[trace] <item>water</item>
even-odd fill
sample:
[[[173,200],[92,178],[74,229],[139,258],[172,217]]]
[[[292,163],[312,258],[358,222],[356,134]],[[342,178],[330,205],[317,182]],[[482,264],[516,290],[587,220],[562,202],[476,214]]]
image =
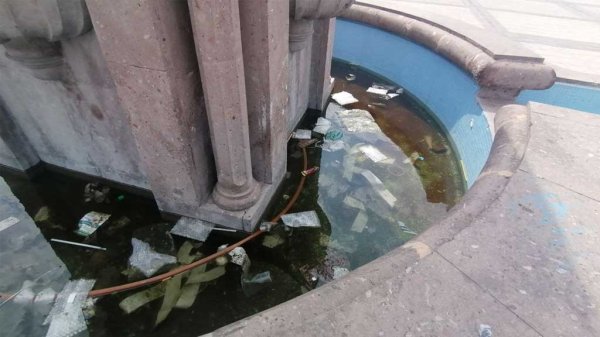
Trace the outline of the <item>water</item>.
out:
[[[453,146],[429,111],[407,92],[389,100],[364,92],[374,82],[390,85],[394,84],[354,66],[335,60],[331,74],[337,79],[334,92],[346,90],[361,101],[345,108],[368,110],[376,123],[370,123],[371,133],[348,132],[343,121],[335,120],[346,110],[334,104],[330,105],[326,115],[333,121],[332,129],[343,132],[343,150],[328,152],[315,145],[308,149],[309,166],[320,166],[320,172],[308,177],[305,189],[291,212],[316,211],[322,226],[318,229],[300,228],[287,231],[280,227],[268,235],[244,246],[252,262],[249,275],[269,271],[273,281],[255,295],[245,296],[241,283],[242,268],[230,263],[224,276],[208,284],[189,309],[174,309],[163,323],[155,327],[154,322],[163,299],[158,299],[127,315],[117,306],[121,300],[143,289],[103,297],[94,306],[95,315],[87,321],[89,336],[197,336],[279,304],[321,285],[344,273],[345,269],[352,270],[398,247],[444,216],[463,194],[465,184]],[[44,206],[50,210],[50,219],[36,223],[41,233],[24,247],[10,251],[0,246],[0,292],[10,294],[18,290],[25,279],[34,280],[37,271],[34,267],[20,268],[25,264],[36,265],[35,251],[44,251],[46,256],[65,266],[62,276],[33,288],[36,292],[51,284],[58,293],[66,279],[92,278],[96,280],[95,290],[127,282],[127,262],[131,252],[131,237],[135,236],[151,242],[161,252],[174,254],[185,241],[177,236],[172,240],[164,234],[173,224],[162,220],[156,205],[150,198],[114,189],[109,194],[109,203],[84,202],[83,191],[87,181],[47,171],[31,181],[5,174],[4,178],[32,217]],[[82,238],[73,233],[80,218],[89,211],[108,212],[112,217],[86,243],[106,247],[105,252],[47,242],[52,238],[83,242]],[[288,176],[264,218],[269,219],[284,207],[299,182],[302,158],[294,140],[288,146]],[[11,318],[12,325],[19,324],[23,335],[35,335],[32,325],[39,324],[39,317],[25,311],[14,310],[16,303],[0,308],[0,315],[7,315],[7,310],[19,317]],[[214,232],[198,250],[209,255],[222,244],[236,241],[241,236]],[[362,153],[370,145],[388,158],[376,163]],[[309,112],[300,127],[312,128],[318,116]],[[385,189],[396,199],[392,208],[382,197]],[[372,185],[374,175],[385,186]],[[350,73],[357,77],[351,81],[344,79]],[[0,319],[0,324],[10,324]]]

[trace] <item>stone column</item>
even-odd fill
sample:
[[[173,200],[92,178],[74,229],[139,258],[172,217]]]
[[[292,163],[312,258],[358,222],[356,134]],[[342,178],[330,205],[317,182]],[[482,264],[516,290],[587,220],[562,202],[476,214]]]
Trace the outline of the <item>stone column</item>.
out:
[[[330,94],[333,88],[333,82],[331,76],[331,65],[333,45],[333,41],[335,33],[335,18],[331,19],[322,19],[314,21],[314,31],[312,43],[312,61],[308,108],[319,110],[323,110]]]
[[[260,186],[253,177],[252,171],[246,93],[238,0],[188,0],[198,60],[199,64],[209,122],[210,131],[217,172],[217,182],[212,195],[214,202],[223,209],[235,211],[250,208],[260,197]]]
[[[260,182],[277,185],[285,172],[287,144],[286,120],[288,96],[287,88],[288,74],[288,56],[289,2],[280,0],[239,1],[246,89],[249,122],[252,166],[254,177]]]

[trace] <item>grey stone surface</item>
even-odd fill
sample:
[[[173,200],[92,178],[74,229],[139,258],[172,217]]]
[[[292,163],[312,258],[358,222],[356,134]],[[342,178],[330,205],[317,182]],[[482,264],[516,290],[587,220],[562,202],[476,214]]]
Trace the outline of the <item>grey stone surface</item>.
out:
[[[333,88],[333,81],[331,77],[331,65],[333,46],[335,31],[335,19],[322,19],[314,21],[314,33],[312,41],[312,57],[311,76],[309,88],[309,97],[308,108],[318,110],[324,110],[329,97]]]
[[[241,22],[247,104],[248,108],[249,132],[253,175],[258,181],[269,184],[276,183],[285,172],[286,145],[288,132],[286,123],[288,95],[286,86],[289,74],[288,55],[289,6],[288,1],[268,0],[240,2],[240,18]]]
[[[192,37],[186,2],[174,1],[123,2],[113,6],[105,6],[103,1],[89,1],[88,4],[100,45],[116,87],[119,101],[125,110],[143,167],[159,207],[166,212],[192,216],[191,212],[208,199],[215,179],[206,116],[202,100],[200,80],[193,47],[190,42]]]
[[[195,43],[203,86],[217,173],[217,182],[212,195],[213,201],[223,209],[234,211],[246,209],[253,205],[260,196],[260,186],[254,178],[252,171],[245,78],[240,25],[240,18],[238,2],[234,0],[219,2],[200,0],[189,0],[189,4]]]

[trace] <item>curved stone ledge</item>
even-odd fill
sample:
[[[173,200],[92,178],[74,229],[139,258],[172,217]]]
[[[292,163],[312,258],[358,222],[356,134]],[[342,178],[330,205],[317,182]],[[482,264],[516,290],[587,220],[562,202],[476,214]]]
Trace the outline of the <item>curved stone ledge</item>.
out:
[[[451,240],[461,231],[470,225],[476,216],[482,213],[499,197],[518,168],[524,156],[530,136],[530,112],[527,106],[512,104],[499,108],[495,117],[496,134],[489,158],[481,174],[460,203],[453,208],[448,216],[414,239],[385,255],[353,271],[347,276],[332,282],[306,294],[248,318],[236,322],[213,332],[205,336],[295,336],[314,325],[327,326],[336,322],[325,321],[327,314],[333,312],[379,285],[394,282],[402,282],[404,271],[410,269],[435,251],[437,247]],[[366,308],[371,308],[368,297],[361,299]],[[374,314],[393,314],[386,311]],[[365,308],[365,318],[369,314]]]
[[[550,88],[556,80],[556,74],[553,68],[543,64],[543,59],[516,55],[512,58],[505,54],[498,58],[493,52],[473,43],[457,33],[453,33],[449,28],[443,29],[428,22],[419,20],[403,13],[362,5],[354,5],[343,13],[342,17],[351,20],[367,24],[393,33],[420,44],[447,58],[472,76],[482,88],[487,88],[498,92],[503,91],[515,96],[520,90],[529,89],[537,90]],[[485,37],[493,40],[493,36],[489,35]]]

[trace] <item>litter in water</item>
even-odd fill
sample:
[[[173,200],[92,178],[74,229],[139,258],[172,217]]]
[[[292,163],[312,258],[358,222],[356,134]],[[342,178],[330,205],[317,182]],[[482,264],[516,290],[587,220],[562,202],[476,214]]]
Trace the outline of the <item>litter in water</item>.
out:
[[[308,140],[312,138],[312,132],[311,130],[303,129],[297,129],[293,134],[292,138],[297,139],[304,140]]]
[[[319,117],[313,130],[315,132],[325,135],[331,127],[331,120],[330,122],[327,118]]]
[[[172,256],[155,252],[148,243],[142,241],[132,237],[131,241],[133,248],[133,252],[129,259],[129,264],[141,272],[147,277],[149,277],[156,273],[158,270],[167,265],[176,263],[176,258]]]
[[[315,228],[321,227],[321,224],[316,212],[314,211],[305,211],[307,212],[290,213],[283,215],[281,218],[286,226],[296,228],[304,227]]]
[[[301,175],[306,177],[314,174],[318,172],[320,168],[317,165],[306,170],[301,171]]]
[[[354,81],[356,79],[356,75],[351,73],[350,73],[346,75],[345,78],[348,81]]]
[[[371,185],[377,193],[390,207],[394,207],[397,200],[385,187],[382,181],[369,170],[362,170],[361,174]]]
[[[48,220],[50,216],[50,211],[48,207],[47,206],[43,206],[37,211],[33,219],[36,222],[43,222]]]
[[[335,152],[344,149],[344,142],[340,140],[334,140],[334,141],[327,139],[325,139],[322,146],[321,147],[323,151],[331,152]]]
[[[69,241],[52,238],[49,240],[53,242],[61,243],[69,245],[77,246],[85,248],[94,249],[99,250],[106,251],[106,248],[98,246],[80,243]]]
[[[408,164],[413,164],[417,161],[420,160],[420,161],[424,160],[424,157],[422,156],[417,152],[413,152],[410,156],[403,161],[403,163]]]
[[[350,273],[349,269],[343,267],[335,266],[333,268],[333,279],[336,280]]]
[[[364,211],[360,211],[357,215],[352,225],[351,230],[355,232],[362,233],[368,221],[368,217],[366,213]]]
[[[87,324],[83,313],[82,308],[87,299],[87,295],[94,285],[95,281],[83,279],[68,282],[57,296],[55,303],[45,320],[44,325],[50,324],[46,337],[70,337],[87,330]]]
[[[331,98],[337,102],[339,104],[343,106],[359,102],[352,94],[345,91],[341,91],[343,92],[336,93],[331,96]]]
[[[389,90],[387,89],[374,87],[370,87],[366,90],[368,93],[372,93],[374,94],[383,96],[387,94]]]
[[[346,196],[343,202],[344,202],[345,205],[349,207],[358,209],[364,211],[365,211],[365,207],[363,203],[360,201],[356,199],[351,196]]]
[[[264,236],[263,240],[262,245],[268,248],[274,248],[284,243],[285,241],[282,237],[277,234],[270,234],[272,235],[268,235]]]
[[[249,270],[251,262],[246,252],[243,247],[237,247],[228,253],[231,258],[231,263],[238,265],[243,268],[242,269],[245,274],[248,270]]]
[[[187,217],[181,217],[177,222],[170,232],[172,234],[195,240],[202,242],[204,242],[207,238],[215,226],[214,224],[198,219],[191,218]]]
[[[75,233],[82,236],[88,236],[92,234],[110,218],[110,215],[108,214],[97,212],[92,211],[84,215],[80,220],[78,224],[78,228]]]
[[[364,145],[359,147],[360,151],[366,155],[371,160],[376,163],[377,163],[385,160],[389,158],[385,155],[379,150],[373,146],[371,145]]]
[[[399,226],[402,231],[408,234],[415,235],[417,235],[417,233],[411,229],[404,223],[401,221],[397,221],[397,222]]]
[[[330,140],[334,141],[343,138],[343,132],[340,130],[332,130],[328,132],[327,131],[326,137],[325,135],[326,140]]]
[[[16,224],[21,221],[18,218],[14,217],[9,217],[1,221],[0,222],[0,232]]]
[[[363,133],[376,133],[380,134],[382,131],[368,111],[359,109],[349,110],[339,112],[339,117],[343,125],[349,132],[356,133],[362,132]]]
[[[388,93],[386,96],[386,100],[392,99],[400,95],[397,93]]]
[[[266,285],[272,282],[271,276],[269,270],[261,273],[257,274],[252,277],[242,277],[241,282],[243,292],[247,296],[251,296],[257,293],[266,287]]]
[[[93,201],[96,203],[108,203],[109,201],[108,196],[110,192],[110,188],[96,183],[88,183],[84,188],[84,199],[86,203]]]

